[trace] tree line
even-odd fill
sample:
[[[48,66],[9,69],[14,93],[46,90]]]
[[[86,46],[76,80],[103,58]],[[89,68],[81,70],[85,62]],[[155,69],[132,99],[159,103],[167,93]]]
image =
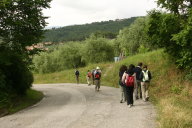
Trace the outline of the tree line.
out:
[[[121,54],[125,54],[123,55],[128,56],[133,55],[139,53],[144,53],[151,50],[156,49],[151,44],[148,39],[147,32],[148,23],[149,19],[148,17],[141,17],[143,18],[138,18],[130,25],[120,30],[119,33],[116,38],[112,39],[107,38],[102,34],[106,34],[104,33],[93,33],[85,40],[81,41],[65,42],[65,43],[54,48],[47,52],[40,53],[40,55],[36,55],[33,60],[34,64],[34,71],[38,73],[49,73],[63,70],[73,68],[85,66],[91,63],[95,63],[108,62],[113,61],[115,56],[119,56]]]
[[[107,38],[111,39],[115,38],[118,33],[119,30],[125,27],[130,25],[137,17],[132,17],[132,18],[117,20],[112,20],[99,22],[95,22],[90,24],[79,25],[65,26],[67,27],[54,28],[46,30],[45,31],[43,42],[53,42],[57,43],[59,42],[76,41],[80,41],[84,40],[90,36],[90,34],[95,33],[100,34],[100,33]]]

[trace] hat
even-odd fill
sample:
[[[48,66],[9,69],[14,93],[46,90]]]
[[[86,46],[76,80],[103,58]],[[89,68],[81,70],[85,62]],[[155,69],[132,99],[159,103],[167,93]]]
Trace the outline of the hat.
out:
[[[101,68],[97,67],[95,68],[99,70]]]

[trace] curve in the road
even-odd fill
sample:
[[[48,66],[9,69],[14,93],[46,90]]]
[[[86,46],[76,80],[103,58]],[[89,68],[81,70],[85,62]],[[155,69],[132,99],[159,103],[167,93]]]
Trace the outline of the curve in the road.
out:
[[[37,104],[24,110],[12,115],[7,116],[0,118],[0,128],[155,128],[156,125],[155,120],[155,111],[153,106],[151,103],[140,100],[135,101],[134,106],[129,109],[126,103],[120,104],[119,101],[119,96],[120,94],[118,89],[109,87],[101,87],[101,92],[95,92],[94,86],[89,86],[82,84],[77,85],[75,84],[42,84],[40,85],[34,85],[34,89],[41,91],[45,94],[45,98]]]

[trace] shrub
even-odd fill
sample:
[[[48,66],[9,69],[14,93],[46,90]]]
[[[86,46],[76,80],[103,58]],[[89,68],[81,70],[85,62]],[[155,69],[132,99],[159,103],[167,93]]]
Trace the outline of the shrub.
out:
[[[83,58],[84,59],[86,63],[99,63],[103,62],[112,61],[114,56],[114,50],[112,45],[109,40],[104,38],[100,38],[100,37],[98,38],[92,35],[91,35],[89,39],[86,40],[86,46],[84,47]]]
[[[79,43],[75,42],[69,42],[66,44],[62,45],[56,49],[50,52],[43,52],[38,55],[34,56],[33,60],[34,66],[34,71],[40,73],[49,73],[59,71],[66,69],[67,69],[84,66],[85,65],[83,61],[82,60],[82,46],[80,42]]]

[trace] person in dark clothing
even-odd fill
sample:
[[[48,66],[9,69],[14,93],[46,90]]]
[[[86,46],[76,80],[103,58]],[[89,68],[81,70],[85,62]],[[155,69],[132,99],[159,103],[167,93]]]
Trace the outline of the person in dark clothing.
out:
[[[101,71],[99,67],[97,67],[95,73],[94,72],[94,77],[95,81],[94,79],[95,85],[95,91],[99,91],[100,87],[101,73]]]
[[[123,65],[122,65],[119,70],[119,81],[120,93],[121,91],[120,96],[120,103],[122,103],[126,101],[127,99],[126,93],[126,89],[124,83],[122,81],[122,77],[125,71],[127,71],[127,66]]]
[[[151,73],[148,69],[146,64],[143,68],[143,69],[140,75],[140,78],[142,82],[141,83],[142,97],[143,101],[148,101],[149,100],[149,96],[148,89],[149,88],[151,79],[152,79]]]
[[[142,71],[142,67],[143,63],[141,62],[139,62],[138,65],[134,70],[135,74],[136,72],[136,76],[137,86],[135,88],[135,98],[136,100],[140,98],[142,99],[142,95],[141,86],[141,82],[140,75]],[[138,95],[139,93],[139,97]]]
[[[133,95],[134,89],[137,83],[136,82],[136,75],[134,71],[135,66],[132,64],[130,64],[128,70],[123,74],[122,81],[123,82],[126,84],[127,101],[127,105],[130,107],[133,106],[133,101],[134,103],[133,99]],[[130,85],[128,84],[131,83]]]
[[[79,77],[80,73],[79,73],[78,69],[76,69],[75,74],[77,84],[79,84]]]

